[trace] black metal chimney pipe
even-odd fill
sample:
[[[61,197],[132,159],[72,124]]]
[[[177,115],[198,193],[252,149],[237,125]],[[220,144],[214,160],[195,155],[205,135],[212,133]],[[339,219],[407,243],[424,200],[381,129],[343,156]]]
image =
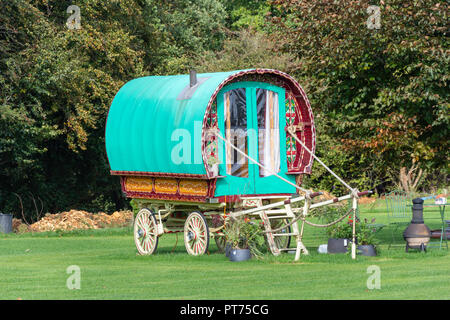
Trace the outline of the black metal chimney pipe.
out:
[[[420,198],[416,198],[412,200],[413,204],[412,209],[412,213],[413,215],[411,223],[416,224],[422,224],[424,223],[423,214],[423,206],[424,200]]]
[[[197,72],[194,70],[190,70],[190,87],[192,87],[196,85],[197,83]]]

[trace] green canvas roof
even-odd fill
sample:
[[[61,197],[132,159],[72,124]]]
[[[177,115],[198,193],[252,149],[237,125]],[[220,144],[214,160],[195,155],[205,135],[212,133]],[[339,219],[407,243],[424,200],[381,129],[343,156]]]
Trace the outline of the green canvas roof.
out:
[[[202,160],[201,139],[202,124],[208,103],[218,86],[226,79],[240,71],[198,74],[198,83],[193,90],[189,90],[189,75],[161,76],[151,76],[135,79],[125,84],[119,91],[114,98],[108,114],[105,135],[107,155],[112,172],[157,173],[166,173],[196,175],[206,175],[206,170]],[[179,163],[173,160],[173,154],[179,154],[177,147],[186,138],[186,134],[190,135],[190,150],[184,150],[189,153],[190,163]]]

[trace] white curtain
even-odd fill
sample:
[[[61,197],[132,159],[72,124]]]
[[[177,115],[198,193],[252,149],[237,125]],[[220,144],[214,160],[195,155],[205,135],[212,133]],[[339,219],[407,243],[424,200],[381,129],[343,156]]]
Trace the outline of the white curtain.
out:
[[[278,94],[268,90],[266,92],[265,115],[265,129],[263,133],[264,136],[263,150],[259,150],[261,163],[264,167],[268,168],[273,172],[278,173],[280,170],[280,153],[279,118],[279,111]],[[272,175],[272,173],[262,168],[260,170],[260,175],[264,177]]]

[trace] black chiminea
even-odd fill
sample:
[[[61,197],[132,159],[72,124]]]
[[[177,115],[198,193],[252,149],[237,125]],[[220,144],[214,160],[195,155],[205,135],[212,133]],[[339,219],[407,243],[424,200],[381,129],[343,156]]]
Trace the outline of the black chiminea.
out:
[[[430,241],[431,233],[429,228],[424,224],[423,215],[423,204],[424,200],[420,198],[416,198],[412,200],[413,204],[412,209],[413,216],[410,225],[404,230],[403,236],[407,243],[405,249],[407,253],[409,248],[415,249],[419,249],[422,251],[426,251],[426,247]]]

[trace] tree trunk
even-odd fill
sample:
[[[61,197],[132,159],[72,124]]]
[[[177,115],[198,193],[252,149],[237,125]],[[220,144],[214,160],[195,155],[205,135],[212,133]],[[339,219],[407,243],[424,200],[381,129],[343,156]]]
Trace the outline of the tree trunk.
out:
[[[418,172],[415,171],[418,169],[418,164],[417,166],[414,162],[409,170],[408,171],[406,167],[402,167],[400,168],[399,177],[400,185],[402,188],[406,193],[415,192],[417,188],[418,184],[420,180],[423,175],[424,172],[420,167]]]

